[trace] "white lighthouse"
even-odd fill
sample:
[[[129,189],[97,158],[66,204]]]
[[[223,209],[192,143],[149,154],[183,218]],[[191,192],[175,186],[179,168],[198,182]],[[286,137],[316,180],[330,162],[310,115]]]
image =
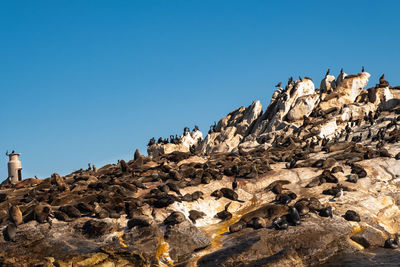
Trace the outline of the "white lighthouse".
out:
[[[13,150],[11,154],[10,155],[7,151],[6,154],[9,158],[8,167],[8,178],[10,183],[14,183],[22,180],[22,170],[21,161],[19,160],[19,156],[22,154],[17,153]]]

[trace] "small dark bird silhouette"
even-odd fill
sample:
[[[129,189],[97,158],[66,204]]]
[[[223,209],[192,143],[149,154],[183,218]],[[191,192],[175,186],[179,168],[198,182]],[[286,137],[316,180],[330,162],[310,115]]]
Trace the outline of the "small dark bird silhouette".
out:
[[[330,72],[330,71],[329,67],[328,69],[325,76],[328,76]]]
[[[364,72],[364,66],[362,66],[362,71],[360,72]]]
[[[341,68],[340,73],[343,74],[343,68]]]
[[[288,81],[288,85],[290,85],[293,81],[293,77],[289,77]]]
[[[385,79],[385,75],[383,73],[382,75],[379,79],[380,84],[384,83]]]
[[[235,176],[233,183],[232,181],[232,189],[235,190],[236,190],[238,186],[237,179]]]
[[[299,80],[302,82],[303,81],[301,77],[302,76],[299,76]]]
[[[277,88],[281,87],[282,83],[283,82],[279,82],[275,87],[277,87]]]

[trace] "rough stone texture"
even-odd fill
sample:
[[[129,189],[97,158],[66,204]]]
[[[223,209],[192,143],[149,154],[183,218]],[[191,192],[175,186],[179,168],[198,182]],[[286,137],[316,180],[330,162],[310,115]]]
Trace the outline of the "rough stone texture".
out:
[[[308,95],[300,97],[297,99],[294,105],[290,110],[287,115],[287,120],[292,121],[303,119],[304,116],[308,117],[311,113],[319,101],[319,96],[318,94],[314,94],[312,95]]]
[[[326,93],[326,92],[334,90],[336,88],[336,84],[335,77],[331,75],[327,75],[321,82],[320,87],[321,92]]]
[[[190,133],[186,133],[186,135],[182,135],[180,139],[183,145],[187,147],[188,148],[193,145],[197,145],[199,142],[199,141],[201,142],[203,138],[202,132],[198,130],[194,131],[196,132]]]
[[[345,104],[349,104],[354,102],[361,92],[367,85],[370,74],[365,72],[350,76],[348,74],[337,86],[334,92],[337,96],[326,101],[321,102],[320,106],[322,110],[326,110],[333,106],[337,106],[339,107]]]
[[[187,260],[191,257],[193,251],[201,249],[211,245],[210,240],[199,230],[188,221],[187,220],[177,225],[175,225],[168,229],[165,234],[165,239],[172,248],[169,252],[170,256],[174,261],[181,262]]]
[[[319,94],[311,80],[295,81],[285,90],[276,90],[267,111],[261,115],[261,104],[257,102],[246,108],[237,109],[219,121],[215,132],[209,133],[196,153],[183,152],[169,144],[155,150],[153,157],[142,156],[135,160],[127,161],[123,169],[120,164],[108,164],[97,170],[79,170],[60,178],[61,184],[51,178],[35,181],[27,180],[11,185],[0,185],[0,230],[4,231],[9,225],[9,204],[19,206],[23,215],[23,223],[18,226],[14,242],[6,240],[4,233],[0,238],[0,265],[10,266],[86,266],[169,266],[182,264],[204,266],[285,266],[336,265],[339,259],[353,255],[354,259],[379,251],[385,240],[400,231],[400,153],[400,130],[396,124],[400,109],[398,89],[382,88],[359,89],[368,80],[369,74],[363,73],[354,77],[341,74],[336,82],[339,86],[332,92]],[[300,204],[309,203],[298,226],[291,222],[286,230],[276,230],[272,223],[276,216],[288,217],[287,210],[301,199]],[[289,113],[297,110],[311,112],[307,117],[288,122]],[[342,217],[350,209],[360,215],[361,222],[347,221]],[[163,222],[171,213],[178,211],[182,219],[174,225]],[[191,210],[204,212],[205,216],[192,222],[187,219]],[[267,226],[259,229],[250,228],[255,218]],[[317,98],[313,105],[299,107],[310,96]],[[50,209],[49,216],[37,213],[45,209],[37,209],[37,203]],[[232,186],[236,186],[235,194],[220,194],[223,187],[227,193]],[[323,213],[329,206],[333,211],[332,218]],[[344,196],[334,197],[341,186]],[[229,216],[223,221],[216,215],[221,213]],[[347,181],[350,176],[358,177],[356,183]],[[150,146],[150,151],[159,145]],[[337,172],[331,173],[333,166]]]
[[[262,106],[259,101],[254,101],[248,108],[242,107],[230,113],[224,118],[219,121],[216,128],[216,132],[209,133],[200,147],[201,153],[206,154],[217,152],[230,152],[239,145],[243,138],[251,128],[253,124],[262,113]]]
[[[201,131],[197,130],[195,131],[184,134],[179,138],[180,142],[179,144],[168,143],[166,144],[155,144],[149,147],[148,147],[147,151],[149,156],[152,157],[157,157],[161,155],[173,153],[171,152],[189,152],[192,145],[197,145],[202,142],[203,135]]]
[[[156,144],[148,148],[148,152],[149,156],[153,157],[157,157],[161,155],[168,154],[169,154],[176,151],[183,152],[189,152],[189,148],[183,144],[175,144],[170,143],[166,144]]]

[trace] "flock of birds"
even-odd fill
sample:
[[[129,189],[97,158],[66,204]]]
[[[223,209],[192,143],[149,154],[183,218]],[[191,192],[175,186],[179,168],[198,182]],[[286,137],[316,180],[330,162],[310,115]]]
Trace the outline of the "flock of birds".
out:
[[[174,135],[170,135],[170,138],[165,138],[159,137],[159,138],[156,143],[156,141],[154,137],[151,138],[147,145],[149,147],[155,144],[166,144],[170,143],[175,144],[179,144],[181,143],[181,139],[176,133],[175,137]],[[191,132],[189,127],[185,127],[183,131],[183,135],[181,136],[187,136],[185,135],[193,133],[199,130],[199,128],[196,124],[192,130]]]

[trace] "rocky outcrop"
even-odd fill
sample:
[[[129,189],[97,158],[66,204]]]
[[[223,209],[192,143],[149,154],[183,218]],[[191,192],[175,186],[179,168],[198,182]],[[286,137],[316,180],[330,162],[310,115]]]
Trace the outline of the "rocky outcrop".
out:
[[[147,150],[149,156],[152,157],[157,157],[161,155],[173,153],[171,152],[189,152],[191,147],[193,146],[197,146],[201,142],[203,138],[203,133],[199,130],[195,130],[192,132],[184,132],[184,133],[179,139],[177,143],[168,142],[162,143],[162,142],[149,146]]]
[[[358,90],[368,75],[347,76],[342,73],[335,89],[320,92],[309,78],[294,82],[285,89],[276,91],[267,110],[263,114],[260,102],[235,110],[219,121],[195,151],[191,146],[197,135],[185,132],[179,144],[152,144],[148,149],[163,148],[151,156],[136,155],[134,159],[104,166],[96,170],[79,170],[63,177],[57,175],[35,182],[24,181],[0,186],[0,265],[11,266],[194,266],[311,266],[347,262],[349,255],[367,258],[373,253],[379,253],[387,239],[400,231],[400,196],[398,189],[400,182],[400,119],[399,90],[387,86]],[[339,105],[320,107],[335,97],[348,99],[336,101]],[[350,104],[340,104],[355,98]]]
[[[320,86],[320,90],[322,93],[326,93],[331,92],[336,89],[336,84],[335,77],[331,75],[326,75],[324,79],[321,82]]]
[[[215,131],[209,133],[205,139],[202,143],[199,149],[203,154],[208,154],[218,152],[229,152],[238,147],[238,146],[245,136],[246,136],[253,126],[254,122],[258,119],[262,112],[262,104],[258,101],[254,101],[248,108],[242,107],[230,113],[224,118],[219,121],[216,127]]]
[[[318,94],[312,94],[300,97],[296,100],[296,101],[294,105],[290,110],[287,115],[287,120],[290,121],[302,120],[305,117],[303,116],[308,117],[317,105],[318,104],[320,99]]]

